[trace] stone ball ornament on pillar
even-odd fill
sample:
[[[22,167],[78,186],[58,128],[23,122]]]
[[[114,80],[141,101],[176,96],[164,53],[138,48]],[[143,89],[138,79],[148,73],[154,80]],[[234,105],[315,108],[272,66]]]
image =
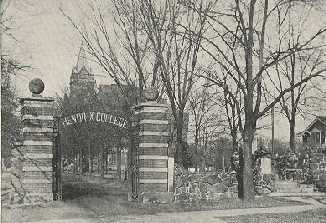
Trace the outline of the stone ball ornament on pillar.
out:
[[[42,96],[40,95],[44,90],[44,86],[45,88],[44,82],[39,78],[36,78],[32,79],[29,83],[29,89],[32,94],[32,96]]]

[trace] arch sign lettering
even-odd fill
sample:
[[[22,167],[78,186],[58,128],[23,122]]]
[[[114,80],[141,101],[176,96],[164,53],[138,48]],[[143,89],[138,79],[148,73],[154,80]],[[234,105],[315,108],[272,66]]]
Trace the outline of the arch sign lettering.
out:
[[[80,112],[82,113],[77,113],[63,118],[62,123],[64,127],[75,124],[79,123],[88,122],[94,122],[107,123],[112,124],[121,128],[127,128],[127,120],[124,118],[116,116],[111,114],[100,112]]]

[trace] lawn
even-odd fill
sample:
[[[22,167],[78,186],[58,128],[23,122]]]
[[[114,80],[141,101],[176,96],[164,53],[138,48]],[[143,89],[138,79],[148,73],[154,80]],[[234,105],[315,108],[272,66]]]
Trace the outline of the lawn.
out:
[[[234,217],[220,218],[227,223],[280,223],[278,222],[287,223],[325,223],[326,221],[326,209],[315,209],[317,210],[312,210],[299,213],[285,214],[267,214],[251,215],[247,215]]]
[[[281,198],[263,197],[256,198],[254,202],[243,202],[238,199],[223,199],[217,202],[178,203],[168,204],[145,204],[137,202],[129,202],[127,199],[127,189],[126,185],[118,184],[108,180],[106,181],[102,179],[100,182],[92,181],[92,183],[84,182],[75,183],[71,182],[64,184],[63,191],[63,201],[52,202],[41,206],[10,209],[2,208],[2,222],[19,222],[36,221],[52,219],[87,218],[108,218],[120,216],[154,214],[162,212],[175,212],[198,211],[204,210],[225,209],[283,206],[298,205],[302,205],[303,203],[293,201],[289,201]],[[233,219],[228,219],[231,223]]]
[[[254,208],[265,207],[287,206],[294,205],[304,205],[301,202],[291,201],[281,198],[263,197],[256,198],[254,202],[244,202],[236,198],[226,199],[222,199],[217,202],[210,202],[204,201],[193,203],[183,203],[161,204],[145,204],[137,202],[131,202],[127,201],[127,189],[122,185],[111,185],[82,183],[84,184],[66,184],[64,187],[64,198],[65,200],[85,209],[90,210],[98,216],[136,215],[153,214],[164,212],[174,212],[197,211],[220,209]]]

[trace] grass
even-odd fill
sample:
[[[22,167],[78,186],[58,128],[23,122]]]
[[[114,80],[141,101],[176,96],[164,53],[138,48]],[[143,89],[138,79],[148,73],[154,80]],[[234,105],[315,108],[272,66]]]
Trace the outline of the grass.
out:
[[[299,213],[283,214],[268,214],[250,215],[238,216],[234,217],[220,218],[221,219],[227,223],[280,223],[278,222],[287,223],[325,223],[326,221],[326,209],[315,209],[317,210],[312,210]]]
[[[208,202],[204,201],[192,203],[153,204],[145,204],[137,202],[131,202],[127,201],[127,190],[121,185],[106,186],[105,184],[97,185],[99,184],[93,184],[83,183],[82,185],[66,184],[64,188],[64,199],[88,210],[90,210],[97,216],[108,216],[131,215],[135,215],[154,214],[162,212],[174,212],[197,211],[223,209],[254,208],[283,206],[300,205],[304,203],[294,201],[290,201],[282,198],[262,197],[256,198],[254,202],[245,202],[236,198],[222,199],[217,202]]]
[[[97,216],[93,213],[89,211],[77,206],[74,203],[68,202],[55,201],[41,206],[32,206],[34,207],[29,206],[17,208],[1,208],[1,223],[15,223],[26,222],[39,221],[53,219],[60,219],[83,218],[91,218]]]
[[[2,222],[19,222],[38,221],[52,219],[87,218],[109,218],[130,215],[145,215],[156,214],[162,212],[176,212],[197,211],[223,209],[252,208],[298,205],[302,205],[303,203],[293,201],[289,201],[281,198],[263,197],[256,198],[254,202],[244,202],[238,199],[223,199],[216,202],[177,203],[167,204],[145,204],[137,202],[129,202],[127,199],[127,190],[126,185],[117,184],[109,180],[103,180],[97,181],[93,179],[91,183],[83,182],[76,183],[72,182],[66,183],[63,188],[63,201],[58,201],[46,204],[41,207],[29,207],[13,209],[2,208]]]

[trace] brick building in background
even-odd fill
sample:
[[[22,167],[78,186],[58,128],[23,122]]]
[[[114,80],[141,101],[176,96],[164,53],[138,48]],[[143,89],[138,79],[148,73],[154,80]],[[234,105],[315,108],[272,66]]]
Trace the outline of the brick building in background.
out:
[[[89,92],[89,90],[95,91],[96,83],[95,78],[87,61],[86,53],[84,47],[84,46],[83,42],[80,48],[77,61],[76,66],[73,67],[71,76],[70,77],[69,90],[70,88],[70,95],[73,96],[80,94],[84,92]]]
[[[69,87],[70,91],[70,98],[84,96],[86,92],[95,92],[99,105],[101,105],[96,108],[104,112],[112,113],[125,117],[129,116],[130,107],[137,105],[140,101],[137,93],[138,89],[137,87],[124,86],[120,87],[116,84],[96,84],[95,78],[91,68],[87,60],[87,56],[84,48],[84,44],[82,42],[79,52],[76,65],[73,67],[70,79],[70,83]],[[120,153],[116,148],[110,148],[107,155],[108,169],[116,172],[119,161]],[[187,138],[189,118],[189,114],[185,112],[184,117],[183,142],[187,142]],[[127,149],[123,148],[121,155],[121,169],[123,173],[126,168],[127,156]],[[174,123],[172,115],[170,111],[170,124]],[[168,104],[167,100],[162,99],[159,103]],[[125,95],[127,95],[127,101]],[[121,92],[122,89],[123,95]],[[173,128],[171,128],[172,132]]]

